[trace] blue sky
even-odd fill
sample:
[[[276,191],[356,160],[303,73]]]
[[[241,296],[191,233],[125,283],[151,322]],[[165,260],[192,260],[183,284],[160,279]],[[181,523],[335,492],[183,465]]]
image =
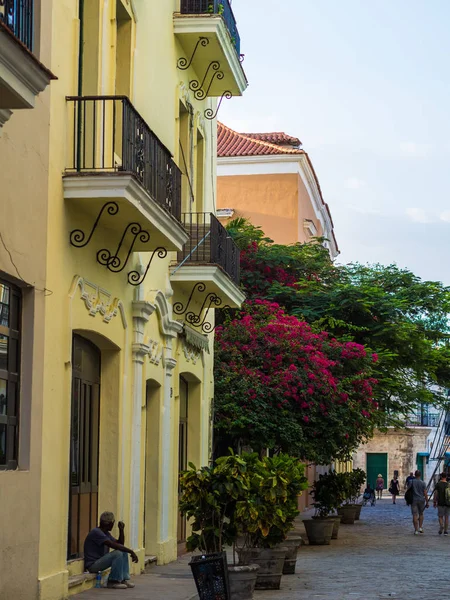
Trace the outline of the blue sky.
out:
[[[379,0],[375,3],[367,0],[256,0],[234,0],[233,5],[242,41],[241,50],[245,55],[244,65],[250,86],[244,96],[223,102],[218,119],[238,131],[285,131],[300,138],[317,171],[324,196],[330,207],[341,252],[338,262],[377,262],[407,267],[423,278],[441,280],[450,286],[450,85],[449,68],[450,46],[450,0]]]

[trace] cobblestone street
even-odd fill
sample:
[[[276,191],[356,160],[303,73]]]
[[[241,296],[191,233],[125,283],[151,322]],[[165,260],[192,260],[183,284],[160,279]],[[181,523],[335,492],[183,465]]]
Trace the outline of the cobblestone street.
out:
[[[363,508],[360,521],[352,525],[341,525],[339,539],[332,542],[331,546],[301,547],[298,554],[296,575],[283,576],[281,591],[255,591],[255,600],[387,600],[392,598],[399,600],[421,600],[425,597],[435,600],[450,597],[446,573],[446,566],[450,551],[450,537],[438,536],[437,511],[431,507],[426,511],[423,535],[414,537],[410,511],[401,498],[395,506],[387,498],[378,502],[376,506]],[[114,600],[125,597],[131,600],[145,599],[166,600],[187,600],[196,597],[194,584],[188,564],[190,557],[186,555],[173,564],[153,569],[151,573],[135,579],[137,586],[135,590],[92,590],[76,597],[82,600],[95,600],[99,598]],[[300,523],[297,530],[304,536],[303,527]]]
[[[388,498],[378,502],[376,506],[363,508],[360,521],[352,525],[341,525],[339,539],[332,542],[331,546],[301,547],[298,554],[296,576],[283,576],[281,592],[258,592],[257,600],[374,600],[384,599],[417,600],[427,597],[431,599],[446,598],[450,596],[446,572],[446,567],[450,551],[450,537],[438,536],[437,511],[431,507],[425,511],[424,535],[414,536],[409,508],[401,498],[394,506]]]

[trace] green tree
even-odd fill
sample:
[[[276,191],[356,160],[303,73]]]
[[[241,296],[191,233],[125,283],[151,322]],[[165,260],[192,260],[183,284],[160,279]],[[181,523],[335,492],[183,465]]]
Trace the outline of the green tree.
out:
[[[320,238],[308,244],[281,245],[272,243],[259,228],[241,219],[230,223],[228,229],[242,250],[242,284],[249,299],[259,298],[277,302],[290,314],[308,322],[315,331],[327,331],[341,341],[353,341],[363,345],[379,357],[373,375],[379,382],[375,391],[377,399],[384,410],[386,424],[392,423],[393,416],[409,412],[420,402],[435,403],[444,401],[432,386],[450,387],[450,356],[449,335],[450,289],[439,282],[422,280],[407,269],[401,269],[395,265],[334,265]]]

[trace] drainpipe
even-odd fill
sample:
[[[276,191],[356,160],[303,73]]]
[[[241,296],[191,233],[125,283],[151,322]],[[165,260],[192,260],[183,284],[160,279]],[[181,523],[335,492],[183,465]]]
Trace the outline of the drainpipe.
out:
[[[84,39],[84,0],[79,0],[79,46],[78,69],[78,96],[82,96],[83,65]]]
[[[79,0],[79,44],[78,67],[78,84],[77,95],[82,97],[83,87],[83,65],[84,43],[84,0]],[[77,132],[77,159],[76,169],[78,172],[81,168],[81,121],[82,115],[81,108],[81,104],[79,101],[77,111],[77,119],[78,123]]]

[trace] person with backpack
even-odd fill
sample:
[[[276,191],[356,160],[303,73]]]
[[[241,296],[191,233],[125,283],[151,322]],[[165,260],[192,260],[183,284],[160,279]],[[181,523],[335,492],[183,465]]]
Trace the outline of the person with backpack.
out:
[[[438,507],[438,515],[440,528],[438,533],[440,534],[448,535],[448,527],[450,507],[450,487],[447,481],[447,474],[444,472],[440,474],[440,479],[435,488],[433,502],[434,508]]]
[[[421,480],[421,470],[415,470],[415,478],[410,483],[405,495],[406,503],[411,506],[411,511],[413,519],[414,531],[414,535],[424,534],[423,528],[424,510],[429,506],[428,502],[427,489],[425,482]]]

